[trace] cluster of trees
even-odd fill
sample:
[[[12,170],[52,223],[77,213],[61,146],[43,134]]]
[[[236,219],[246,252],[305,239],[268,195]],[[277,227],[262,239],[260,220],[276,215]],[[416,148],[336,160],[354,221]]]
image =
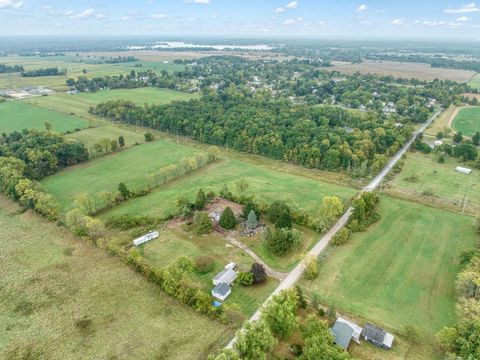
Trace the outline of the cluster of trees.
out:
[[[76,198],[74,202],[74,206],[80,209],[86,214],[93,215],[103,210],[111,207],[121,202],[133,197],[143,196],[149,193],[154,189],[171,181],[179,177],[187,174],[200,168],[217,159],[214,152],[209,152],[196,154],[185,158],[176,164],[170,164],[159,169],[152,173],[146,175],[143,184],[139,185],[134,188],[128,188],[124,183],[120,184],[116,192],[102,191],[91,195],[87,194],[83,194]]]
[[[264,233],[264,241],[267,247],[274,254],[279,256],[284,254],[290,250],[299,246],[300,242],[301,234],[298,230],[292,229],[293,219],[291,210],[287,204],[283,201],[275,200],[277,201],[272,202],[266,212],[268,220],[275,225],[273,229],[267,228]]]
[[[119,63],[134,62],[139,60],[136,57],[132,56],[119,56],[115,57],[110,57],[88,58],[84,58],[78,61],[92,64],[115,64]]]
[[[301,322],[297,315],[299,308],[307,306],[301,290],[297,288],[286,290],[275,297],[264,307],[260,320],[246,323],[243,329],[237,332],[237,341],[232,350],[223,350],[209,359],[216,360],[259,360],[267,358],[267,354],[272,350],[279,340],[287,340],[298,328],[304,341],[303,350],[299,345],[299,359],[304,360],[347,360],[351,359],[348,353],[335,345],[333,336],[330,331],[328,323],[312,315]]]
[[[9,73],[22,72],[24,71],[24,67],[21,65],[16,65],[0,64],[0,73]]]
[[[106,154],[110,152],[115,152],[124,148],[125,146],[125,140],[123,136],[119,136],[118,139],[102,138],[97,143],[93,144],[90,150],[91,155],[100,156],[98,155]]]
[[[88,160],[88,151],[83,143],[76,141],[67,141],[63,135],[51,131],[29,130],[24,130],[20,132],[15,131],[7,135],[4,132],[0,137],[0,157],[14,157],[23,161],[25,165],[25,176],[29,178],[37,180],[54,173],[60,168],[73,165]]]
[[[267,275],[265,269],[263,265],[259,263],[253,263],[250,271],[244,272],[238,272],[237,282],[244,286],[249,286],[264,283],[267,279]]]
[[[99,104],[92,112],[97,115],[134,125],[138,125],[187,136],[202,142],[230,147],[238,150],[261,155],[310,167],[334,171],[343,170],[362,176],[369,172],[377,172],[386,162],[387,157],[396,152],[410,135],[412,128],[408,126],[397,128],[374,117],[365,119],[339,107],[316,107],[301,105],[292,107],[288,100],[275,101],[269,96],[262,97],[248,91],[240,92],[233,90],[226,92],[220,96],[207,96],[200,99],[157,106],[138,106],[128,101],[115,101]]]
[[[379,196],[375,193],[369,192],[363,192],[357,199],[353,200],[352,204],[352,208],[353,208],[348,227],[352,232],[356,232],[365,231],[366,228],[380,219],[380,214],[376,211],[380,200]]]
[[[461,259],[462,271],[458,274],[456,283],[458,323],[453,326],[445,327],[437,333],[436,337],[437,343],[442,351],[447,355],[448,359],[475,359],[480,358],[480,250],[475,249],[462,254]]]
[[[50,76],[65,75],[67,74],[67,70],[63,68],[54,67],[52,68],[43,68],[34,70],[24,71],[21,72],[21,76],[26,77],[33,77]]]

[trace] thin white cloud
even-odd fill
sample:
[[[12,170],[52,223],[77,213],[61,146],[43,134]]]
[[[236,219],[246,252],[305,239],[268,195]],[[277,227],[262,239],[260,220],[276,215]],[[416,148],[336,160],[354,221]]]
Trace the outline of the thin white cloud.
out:
[[[296,18],[291,18],[286,20],[281,24],[286,25],[294,25],[300,23],[304,20],[302,17],[298,17]]]
[[[15,9],[19,8],[23,6],[23,0],[0,0],[0,9],[7,8],[11,8]]]
[[[432,27],[441,27],[453,29],[456,29],[460,27],[465,26],[465,24],[463,23],[451,21],[443,21],[445,20],[438,21],[434,21],[426,20],[421,23],[424,25]]]
[[[456,14],[465,13],[469,13],[476,12],[480,11],[480,8],[478,7],[477,7],[476,3],[473,2],[468,4],[463,5],[458,8],[448,8],[444,9],[444,12],[447,13]]]
[[[202,4],[209,4],[210,2],[210,0],[188,0],[185,2],[189,3]]]
[[[405,18],[398,18],[391,21],[392,26],[393,25],[404,25],[405,21]]]
[[[64,15],[69,17],[71,19],[76,19],[89,18],[94,16],[95,15],[95,11],[92,7],[81,12],[76,13],[71,10],[66,11],[65,10]]]
[[[279,7],[275,9],[275,13],[281,13],[285,12],[285,9],[283,7]]]
[[[326,22],[324,21],[319,21],[318,24],[320,27],[325,27],[326,26]]]
[[[358,6],[356,10],[357,14],[359,12],[363,12],[367,10],[368,8],[366,4],[362,4]]]
[[[285,6],[285,8],[290,9],[296,9],[298,6],[298,1],[293,1],[289,3]]]
[[[155,19],[163,19],[167,17],[167,15],[163,14],[152,14],[150,17],[150,18]]]
[[[456,17],[456,21],[461,22],[467,22],[472,20],[473,19],[466,16],[462,16],[457,18]]]
[[[101,20],[106,18],[106,15],[102,14],[99,14],[94,17],[98,20]]]

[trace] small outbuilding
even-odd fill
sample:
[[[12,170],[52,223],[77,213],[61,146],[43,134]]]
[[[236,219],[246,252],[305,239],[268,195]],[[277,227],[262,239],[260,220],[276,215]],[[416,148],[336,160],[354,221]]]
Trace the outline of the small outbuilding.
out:
[[[373,324],[367,323],[364,327],[362,331],[362,336],[368,341],[378,347],[386,349],[391,349],[393,344],[394,336],[384,330]]]
[[[347,350],[351,340],[353,339],[356,343],[360,344],[360,337],[362,332],[362,328],[356,324],[343,318],[339,317],[331,329],[331,331],[334,337],[335,341],[337,345],[345,350]]]
[[[213,285],[217,285],[221,283],[224,283],[228,285],[231,285],[236,278],[237,276],[237,272],[231,267],[226,267],[214,277],[213,281]]]
[[[455,170],[456,171],[460,173],[469,175],[472,171],[471,169],[459,166],[457,166]]]
[[[211,292],[213,297],[214,297],[222,301],[223,301],[230,295],[232,290],[231,286],[225,283],[220,283],[214,287]]]
[[[133,244],[136,246],[142,244],[151,240],[159,237],[159,232],[157,231],[152,231],[148,233],[147,234],[133,240]]]

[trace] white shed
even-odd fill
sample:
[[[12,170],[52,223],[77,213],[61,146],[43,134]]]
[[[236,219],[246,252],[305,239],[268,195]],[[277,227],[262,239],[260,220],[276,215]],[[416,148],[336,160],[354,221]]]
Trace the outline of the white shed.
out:
[[[222,271],[215,276],[213,280],[213,285],[217,285],[221,283],[225,283],[228,285],[232,284],[235,279],[236,279],[237,275],[237,273],[233,268],[225,267]]]
[[[133,240],[133,244],[136,246],[147,242],[151,240],[159,237],[159,232],[157,231],[152,231],[148,233],[147,234]]]
[[[458,166],[457,166],[455,170],[456,171],[463,174],[467,174],[467,175],[471,173],[472,171],[471,169]]]

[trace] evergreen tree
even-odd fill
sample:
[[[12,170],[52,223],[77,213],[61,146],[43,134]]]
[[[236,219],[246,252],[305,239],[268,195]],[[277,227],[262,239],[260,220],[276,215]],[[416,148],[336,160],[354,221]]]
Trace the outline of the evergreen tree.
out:
[[[195,232],[199,235],[207,234],[211,232],[213,227],[212,221],[211,220],[207,213],[199,211],[195,213],[194,218],[194,225]]]
[[[222,228],[227,229],[232,229],[236,226],[237,222],[234,214],[230,207],[226,207],[221,215],[219,223]]]
[[[119,136],[118,140],[118,144],[120,148],[123,148],[125,145],[125,140],[123,136]]]
[[[480,144],[480,132],[476,132],[473,136],[472,138],[472,142],[475,146],[479,146]]]
[[[200,189],[197,193],[195,201],[195,206],[197,210],[201,210],[205,207],[206,201],[206,196],[202,189]]]
[[[254,210],[251,210],[248,215],[247,222],[246,220],[246,225],[248,229],[252,230],[256,228],[258,224],[258,220]]]
[[[118,190],[125,199],[126,199],[130,197],[130,192],[127,187],[124,183],[119,183],[118,188]]]

